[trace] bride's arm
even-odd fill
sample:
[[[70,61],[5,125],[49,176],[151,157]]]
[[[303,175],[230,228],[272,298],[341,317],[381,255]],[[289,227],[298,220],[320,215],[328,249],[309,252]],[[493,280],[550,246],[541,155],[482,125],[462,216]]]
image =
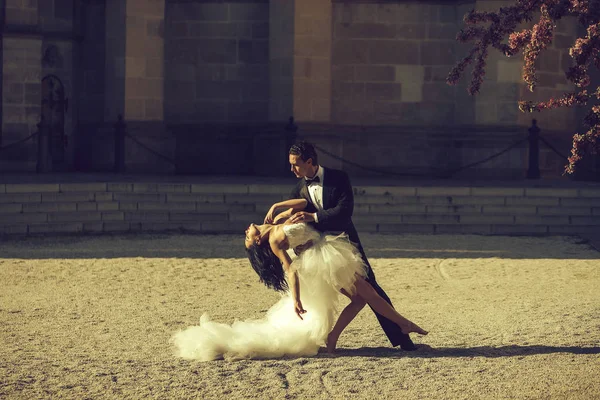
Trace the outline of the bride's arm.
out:
[[[295,311],[299,318],[302,319],[302,314],[307,313],[303,308],[300,297],[300,286],[298,276],[296,271],[291,269],[291,260],[284,248],[285,248],[284,242],[287,242],[282,230],[277,234],[272,234],[269,241],[272,250],[279,259],[286,274],[286,278],[291,291],[294,304]]]
[[[273,204],[269,210],[265,218],[264,223],[273,223],[276,212],[282,208],[286,208],[291,209],[290,215],[297,211],[305,209],[308,203],[306,199],[290,199],[284,201]]]

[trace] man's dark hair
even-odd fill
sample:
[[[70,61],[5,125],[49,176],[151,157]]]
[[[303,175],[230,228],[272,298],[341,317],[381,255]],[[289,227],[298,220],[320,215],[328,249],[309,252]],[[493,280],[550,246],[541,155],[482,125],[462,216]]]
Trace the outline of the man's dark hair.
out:
[[[311,143],[302,141],[292,145],[289,151],[289,154],[295,155],[300,157],[305,163],[308,159],[312,159],[312,165],[318,165],[318,157],[316,151],[314,147]]]
[[[275,255],[267,242],[261,245],[254,244],[246,249],[252,267],[258,275],[260,279],[260,282],[264,283],[267,287],[271,288],[279,292],[286,292],[288,289],[288,285],[285,279],[285,274],[280,261],[276,255]]]

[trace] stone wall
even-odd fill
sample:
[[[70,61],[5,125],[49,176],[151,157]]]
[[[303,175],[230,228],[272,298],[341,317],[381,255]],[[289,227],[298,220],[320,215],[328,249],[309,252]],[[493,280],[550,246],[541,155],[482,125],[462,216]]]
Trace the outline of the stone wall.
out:
[[[455,5],[449,5],[411,2],[407,3],[373,3],[335,2],[333,13],[333,82],[332,121],[336,123],[367,125],[402,125],[453,124],[455,120],[456,88],[447,86],[443,81],[456,59],[456,43],[454,37],[457,30]]]
[[[169,1],[166,9],[165,76],[167,80],[165,87],[165,120],[169,123],[233,122],[264,121],[268,119],[269,93],[269,6],[267,1],[257,0],[253,2],[197,2]]]
[[[37,2],[14,0],[6,0],[4,12],[5,23],[2,41],[2,128],[0,144],[4,147],[26,138],[37,131],[37,125],[40,121],[40,97],[42,40],[37,34],[38,14]],[[0,159],[0,170],[7,171],[35,171],[37,142],[34,138],[3,152]]]

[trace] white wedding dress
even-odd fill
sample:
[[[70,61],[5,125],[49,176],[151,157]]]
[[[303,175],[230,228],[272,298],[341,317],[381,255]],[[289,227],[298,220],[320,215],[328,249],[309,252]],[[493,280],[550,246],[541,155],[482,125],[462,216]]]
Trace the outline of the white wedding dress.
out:
[[[264,318],[256,320],[236,321],[231,325],[211,321],[206,314],[202,315],[199,325],[190,327],[177,333],[170,339],[175,346],[177,355],[184,358],[205,361],[219,359],[274,358],[286,356],[311,356],[316,354],[332,328],[334,315],[341,295],[339,291],[342,287],[352,293],[354,288],[355,273],[365,277],[365,265],[357,249],[348,239],[346,235],[332,236],[322,236],[310,226],[303,223],[282,226],[292,249],[311,240],[314,244],[293,260],[292,266],[298,273],[300,285],[300,299],[306,312],[301,320],[294,311],[293,300],[289,292],[270,308]]]

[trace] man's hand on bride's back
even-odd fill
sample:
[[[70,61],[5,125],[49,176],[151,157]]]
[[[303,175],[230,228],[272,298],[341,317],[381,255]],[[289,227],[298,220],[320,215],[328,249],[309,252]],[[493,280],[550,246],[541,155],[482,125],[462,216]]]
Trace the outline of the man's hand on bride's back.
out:
[[[302,303],[298,300],[299,301],[295,301],[295,311],[298,316],[301,320],[303,320],[302,315],[306,313],[306,310],[303,309]]]

